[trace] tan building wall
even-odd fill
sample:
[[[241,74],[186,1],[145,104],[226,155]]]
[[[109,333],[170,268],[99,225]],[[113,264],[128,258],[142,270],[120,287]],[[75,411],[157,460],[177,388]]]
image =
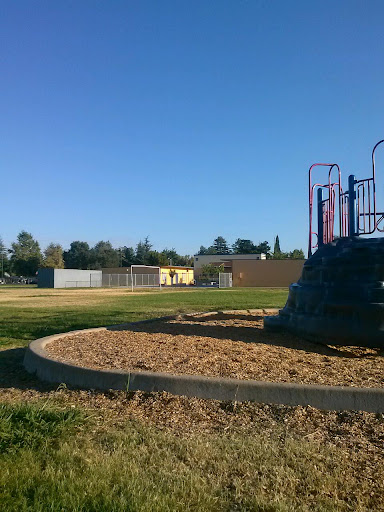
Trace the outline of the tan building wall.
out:
[[[199,277],[201,275],[202,267],[208,264],[213,264],[217,266],[224,265],[225,272],[232,272],[232,261],[237,260],[261,260],[266,259],[266,255],[263,253],[258,254],[239,254],[217,255],[194,255],[194,267],[195,277]]]
[[[233,286],[238,287],[287,287],[292,283],[296,282],[300,277],[305,260],[232,260]]]

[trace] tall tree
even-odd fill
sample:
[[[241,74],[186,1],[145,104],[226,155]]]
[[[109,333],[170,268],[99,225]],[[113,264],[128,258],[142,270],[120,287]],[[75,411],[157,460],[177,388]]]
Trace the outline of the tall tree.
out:
[[[189,255],[179,256],[179,264],[180,266],[184,266],[193,267],[194,261],[194,260],[193,256]]]
[[[199,250],[197,254],[200,255],[205,255],[207,254],[207,250],[208,250],[206,247],[201,245]]]
[[[0,254],[6,254],[7,252],[5,245],[1,236],[0,237]]]
[[[146,236],[143,243],[141,240],[140,240],[136,247],[136,262],[137,264],[146,265],[148,264],[148,257],[150,250],[151,252],[152,245],[149,240],[149,236]]]
[[[173,265],[177,266],[180,264],[179,261],[179,256],[175,249],[176,248],[170,248],[172,249],[164,248],[162,252],[166,258],[167,262],[166,265]]]
[[[254,253],[256,252],[255,247],[255,246],[251,240],[245,239],[237,239],[233,245],[233,250],[234,254],[249,254]]]
[[[18,275],[29,276],[34,276],[36,273],[42,261],[42,256],[39,244],[32,236],[31,234],[23,230],[19,234],[17,237],[17,242],[12,243],[12,251],[11,261],[14,272]]]
[[[122,254],[121,266],[126,267],[128,267],[136,263],[136,258],[134,248],[125,246],[121,248]]]
[[[268,242],[266,241],[262,242],[260,242],[254,249],[254,253],[263,253],[267,255],[267,258],[270,254],[271,248]]]
[[[275,258],[276,258],[281,254],[281,250],[279,240],[279,236],[277,235],[275,239],[274,245],[273,256]]]
[[[144,240],[144,243],[143,243],[145,251],[148,253],[152,248],[153,245],[150,243],[149,238],[147,235]]]
[[[145,244],[141,241],[140,240],[136,247],[135,257],[136,263],[137,264],[142,265],[147,265],[148,253],[150,251],[146,251]]]
[[[51,268],[62,269],[64,268],[63,249],[61,245],[52,243],[45,248],[44,255],[42,266],[46,268]]]
[[[90,267],[91,257],[90,250],[89,246],[87,242],[75,241],[70,244],[70,249],[64,252],[64,259],[66,268],[79,269],[87,269]]]
[[[215,249],[217,254],[223,255],[228,254],[231,252],[226,241],[222,236],[218,236],[214,241],[213,246]]]
[[[147,262],[148,265],[157,266],[165,266],[169,265],[169,261],[167,257],[163,252],[153,251],[149,251],[147,259],[148,263]]]
[[[162,252],[161,254],[163,254],[166,258],[167,263],[164,264],[166,265],[185,266],[192,266],[193,264],[193,257],[189,255],[179,255],[174,248],[170,249],[165,248]]]
[[[109,241],[99,241],[90,251],[90,261],[92,268],[96,269],[107,268],[113,268],[119,266],[120,260],[119,252],[114,249]]]
[[[10,269],[10,263],[8,259],[8,252],[7,248],[6,248],[2,238],[0,236],[0,277],[3,277],[5,272],[9,273]]]

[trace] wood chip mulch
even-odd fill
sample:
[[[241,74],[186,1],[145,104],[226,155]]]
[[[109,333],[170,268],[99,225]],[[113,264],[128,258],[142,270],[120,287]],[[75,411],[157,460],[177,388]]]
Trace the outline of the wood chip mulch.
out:
[[[46,345],[46,351],[55,359],[94,369],[121,369],[129,371],[152,371],[176,374],[199,375],[270,381],[367,387],[384,387],[384,361],[383,352],[367,348],[351,347],[336,347],[312,343],[286,333],[273,333],[264,331],[262,315],[238,314],[205,316],[132,325],[123,329],[114,329],[93,333],[84,333],[65,337]]]

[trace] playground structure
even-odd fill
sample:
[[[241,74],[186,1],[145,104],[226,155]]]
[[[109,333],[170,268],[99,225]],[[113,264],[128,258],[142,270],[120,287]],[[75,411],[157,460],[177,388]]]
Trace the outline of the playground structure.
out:
[[[380,140],[372,149],[372,174],[367,178],[357,180],[354,174],[348,177],[348,186],[344,191],[342,184],[340,166],[335,163],[314,163],[309,170],[309,225],[308,258],[303,268],[302,275],[298,282],[290,285],[288,301],[277,317],[265,317],[265,327],[269,329],[285,329],[309,339],[328,344],[384,347],[384,238],[363,236],[384,232],[384,213],[376,208],[376,173],[375,154],[378,147],[384,140]],[[319,168],[328,169],[327,182],[313,182],[313,172]],[[317,223],[317,231],[312,230]]]
[[[348,189],[343,191],[341,180],[341,172],[338,164],[316,163],[309,168],[309,234],[308,259],[312,254],[312,249],[331,242],[335,239],[335,222],[338,215],[338,237],[369,235],[378,232],[384,232],[380,225],[384,218],[384,213],[376,210],[376,176],[375,153],[377,148],[384,140],[380,140],[374,147],[372,151],[372,175],[368,178],[357,180],[354,174],[348,177]],[[316,167],[324,167],[329,168],[328,175],[328,180],[327,184],[312,183],[312,173]],[[314,197],[317,189],[317,232],[312,231],[314,211]],[[312,244],[313,235],[317,235],[317,245]],[[334,169],[338,173],[334,181]],[[335,200],[338,195],[338,201]]]

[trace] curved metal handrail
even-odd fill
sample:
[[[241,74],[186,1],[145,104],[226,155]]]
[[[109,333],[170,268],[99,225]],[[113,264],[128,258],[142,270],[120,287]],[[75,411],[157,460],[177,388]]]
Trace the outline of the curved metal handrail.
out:
[[[376,185],[375,181],[376,171],[375,156],[375,152],[378,146],[384,142],[384,139],[377,142],[372,151],[372,166],[373,188],[373,194],[374,216],[374,230],[377,230],[384,233],[384,229],[380,229],[378,226],[382,219],[382,215],[379,220],[377,220],[376,199]]]
[[[314,163],[309,169],[309,231],[308,254],[308,258],[312,253],[312,248],[317,247],[312,245],[312,235],[315,234],[312,230],[313,199],[313,194],[316,187],[321,187],[329,191],[329,210],[332,214],[327,216],[327,232],[329,237],[331,233],[333,237],[334,229],[333,231],[334,222],[335,200],[334,187],[338,186],[341,191],[341,172],[338,164],[334,163]],[[312,171],[316,166],[329,167],[328,178],[328,184],[326,185],[316,184],[312,185]],[[338,171],[338,181],[332,183],[332,172],[335,167]],[[340,201],[340,192],[339,194],[339,203]],[[340,222],[341,224],[341,217]]]

